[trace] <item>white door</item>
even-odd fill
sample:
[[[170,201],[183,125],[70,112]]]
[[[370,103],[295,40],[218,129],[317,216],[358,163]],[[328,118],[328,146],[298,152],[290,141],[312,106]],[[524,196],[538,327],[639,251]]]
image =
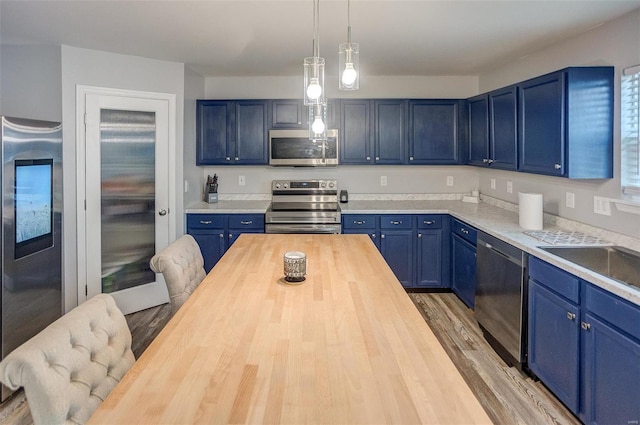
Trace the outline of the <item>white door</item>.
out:
[[[169,99],[149,98],[142,93],[125,95],[85,92],[84,96],[85,116],[84,163],[84,195],[85,201],[84,224],[79,216],[79,240],[84,235],[84,247],[79,243],[79,257],[86,256],[84,265],[79,265],[79,271],[83,271],[86,278],[85,300],[99,293],[111,293],[124,314],[126,314],[168,302],[168,294],[161,274],[157,276],[149,267],[149,259],[169,243],[172,222],[170,204],[169,153],[170,113],[173,108]],[[81,286],[83,276],[79,272],[79,283]],[[84,300],[79,295],[79,304]]]

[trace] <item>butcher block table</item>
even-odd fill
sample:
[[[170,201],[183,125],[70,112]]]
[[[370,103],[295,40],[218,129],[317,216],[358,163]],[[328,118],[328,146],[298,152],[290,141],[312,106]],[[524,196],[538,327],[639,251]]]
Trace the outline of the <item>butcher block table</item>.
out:
[[[296,235],[242,234],[94,414],[88,423],[97,424],[285,423],[348,424],[396,423],[461,424],[491,423],[489,418],[367,235]],[[303,251],[307,257],[307,279],[298,285],[284,282],[283,255],[289,251]]]

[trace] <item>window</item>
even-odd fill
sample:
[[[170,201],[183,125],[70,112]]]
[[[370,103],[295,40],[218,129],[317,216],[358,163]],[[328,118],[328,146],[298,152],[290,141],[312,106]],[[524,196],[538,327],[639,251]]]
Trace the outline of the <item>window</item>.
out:
[[[622,78],[621,91],[621,169],[622,190],[623,197],[635,201],[640,201],[640,109],[639,105],[640,99],[640,65],[624,69]]]

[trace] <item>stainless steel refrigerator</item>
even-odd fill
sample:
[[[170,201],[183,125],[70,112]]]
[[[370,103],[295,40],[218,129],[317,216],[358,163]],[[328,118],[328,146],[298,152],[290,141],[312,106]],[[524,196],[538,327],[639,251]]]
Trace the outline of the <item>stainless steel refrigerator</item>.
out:
[[[2,173],[0,177],[2,226],[0,247],[1,289],[0,341],[2,358],[62,315],[62,128],[61,123],[2,117],[1,138]],[[0,400],[5,400],[12,392],[2,385]]]

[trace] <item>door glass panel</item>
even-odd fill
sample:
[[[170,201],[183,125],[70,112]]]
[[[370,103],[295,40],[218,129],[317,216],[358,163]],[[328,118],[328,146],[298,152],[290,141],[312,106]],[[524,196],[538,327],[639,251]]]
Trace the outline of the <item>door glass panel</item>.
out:
[[[155,165],[156,117],[154,112],[101,109],[100,115],[101,193],[101,225],[102,293],[108,293],[145,284],[155,281],[155,273],[149,268],[149,261],[155,252]]]

